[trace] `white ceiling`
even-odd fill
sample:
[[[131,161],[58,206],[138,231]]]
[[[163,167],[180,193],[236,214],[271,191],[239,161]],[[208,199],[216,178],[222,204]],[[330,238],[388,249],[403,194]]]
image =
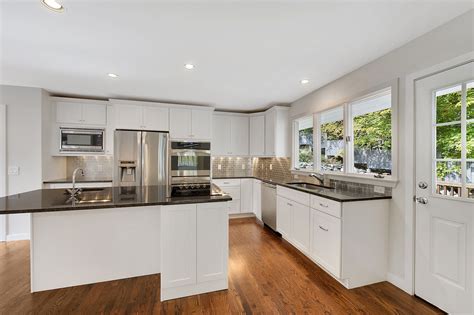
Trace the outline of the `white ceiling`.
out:
[[[39,0],[2,0],[1,5],[1,60],[0,83],[5,84],[40,87],[57,94],[138,99],[214,105],[217,109],[247,111],[261,109],[276,103],[290,103],[317,88],[375,59],[463,13],[472,7],[472,1],[355,1],[330,0],[309,2],[303,1],[181,1],[97,1],[61,0],[66,9],[64,13],[56,13],[44,7]],[[191,71],[184,69],[184,63],[194,63],[197,67]],[[109,72],[119,74],[118,80],[106,77]],[[309,78],[311,83],[300,85],[302,78]]]

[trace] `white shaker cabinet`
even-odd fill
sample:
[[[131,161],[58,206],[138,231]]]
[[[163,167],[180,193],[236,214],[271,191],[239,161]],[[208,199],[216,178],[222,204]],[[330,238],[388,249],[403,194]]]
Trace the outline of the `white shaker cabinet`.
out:
[[[252,179],[253,185],[253,212],[258,219],[262,221],[261,204],[261,181],[257,179]]]
[[[164,107],[143,106],[143,127],[145,130],[164,131],[169,131],[169,109]]]
[[[308,205],[303,205],[297,202],[292,202],[292,238],[294,243],[296,247],[300,249],[303,253],[308,254],[310,250],[310,209]]]
[[[240,114],[214,113],[213,118],[213,124],[212,151],[214,156],[249,156],[249,119],[248,115]]]
[[[250,127],[249,152],[251,156],[265,156],[265,114],[260,114],[258,115],[254,115],[250,116]]]
[[[56,116],[56,122],[60,124],[75,124],[90,125],[105,126],[107,122],[107,103],[103,101],[96,101],[76,99],[52,98],[55,104]]]
[[[196,109],[171,107],[170,110],[170,135],[172,139],[199,140],[207,140],[211,139],[212,129],[212,110],[208,109]]]
[[[253,179],[249,178],[244,178],[242,179],[241,180],[241,212],[244,213],[253,213]]]
[[[169,109],[165,106],[156,104],[149,102],[125,101],[111,100],[114,104],[115,120],[115,125],[116,129],[152,130],[153,131],[169,131]]]
[[[292,222],[292,204],[291,200],[285,198],[277,195],[277,230],[284,238],[289,239],[291,238]]]
[[[274,106],[265,112],[265,156],[284,157],[290,157],[290,152],[289,135],[290,135],[288,115],[289,107]]]

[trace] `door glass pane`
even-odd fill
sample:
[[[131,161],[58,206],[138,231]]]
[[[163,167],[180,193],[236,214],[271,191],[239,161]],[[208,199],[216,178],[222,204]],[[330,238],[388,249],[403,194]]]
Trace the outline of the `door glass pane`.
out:
[[[462,188],[461,181],[461,161],[437,161],[436,164],[436,173],[437,177],[436,184],[436,193],[449,196],[460,197]]]
[[[321,113],[321,129],[320,133],[321,137],[321,150],[320,154],[321,162],[321,170],[339,171],[343,171],[344,151],[344,130],[343,111],[343,107],[339,107],[328,111]]]
[[[391,154],[392,146],[392,131],[391,120],[392,116],[391,103],[391,92],[389,91],[380,94],[374,97],[351,104],[352,118],[353,119],[354,167],[355,171],[359,173],[372,173],[391,174],[392,160]]]
[[[313,169],[313,164],[314,160],[313,155],[313,116],[308,116],[298,119],[298,162],[297,167],[300,169]]]
[[[466,155],[467,159],[474,159],[474,123],[470,123],[466,125],[468,126],[467,127],[466,132],[467,130],[466,137]]]
[[[474,161],[468,161],[466,167],[466,181],[467,197],[470,198],[474,198]]]
[[[462,87],[460,85],[455,87],[446,89],[436,92],[436,123],[443,123],[457,121],[461,121],[461,107],[462,109],[461,98],[462,100],[461,93]]]
[[[467,107],[467,119],[474,119],[474,82],[470,82],[472,83],[467,84],[467,95],[466,99]]]
[[[461,124],[454,124],[456,125],[438,126],[436,128],[436,158],[441,159],[461,159]]]

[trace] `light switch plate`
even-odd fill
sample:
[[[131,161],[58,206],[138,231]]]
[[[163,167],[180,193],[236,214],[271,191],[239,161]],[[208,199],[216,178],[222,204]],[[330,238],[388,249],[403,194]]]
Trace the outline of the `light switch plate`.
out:
[[[271,163],[269,166],[270,171],[271,170],[273,169],[273,165]]]
[[[385,187],[381,186],[374,186],[374,192],[377,193],[384,194],[385,192]]]
[[[221,170],[221,164],[218,164],[218,170]]]
[[[20,171],[20,168],[17,166],[9,166],[8,169],[8,175],[14,176],[18,176]]]

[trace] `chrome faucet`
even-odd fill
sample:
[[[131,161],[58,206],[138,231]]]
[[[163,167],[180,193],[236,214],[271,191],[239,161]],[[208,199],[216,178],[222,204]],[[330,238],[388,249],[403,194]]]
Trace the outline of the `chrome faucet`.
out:
[[[313,173],[309,174],[309,176],[314,178],[318,180],[322,186],[323,184],[324,186],[324,174],[320,173]]]
[[[70,189],[66,190],[70,193],[71,197],[75,197],[81,193],[81,189],[79,188],[76,189],[76,176],[79,171],[82,177],[83,175],[84,177],[84,170],[80,168],[76,168],[73,172],[72,179],[72,189]]]

